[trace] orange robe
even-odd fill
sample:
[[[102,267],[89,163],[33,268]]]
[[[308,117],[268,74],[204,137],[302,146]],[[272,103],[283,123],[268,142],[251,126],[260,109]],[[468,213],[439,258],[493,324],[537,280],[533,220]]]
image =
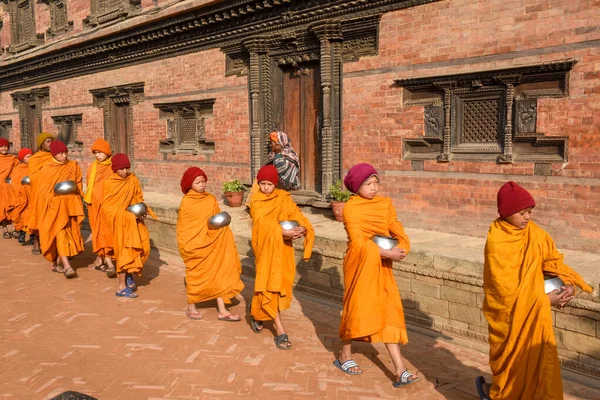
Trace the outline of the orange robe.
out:
[[[15,230],[19,231],[27,229],[26,225],[30,216],[29,203],[30,189],[31,191],[30,185],[22,185],[21,182],[24,177],[28,175],[29,171],[28,168],[28,164],[22,163],[13,169],[11,185],[15,196],[14,207],[11,213],[11,218],[13,222]]]
[[[88,204],[88,217],[92,235],[93,252],[103,258],[112,255],[112,235],[104,218],[101,218],[101,207],[102,201],[104,180],[108,178],[113,173],[110,160],[100,163],[95,159],[92,165],[88,168],[86,180],[88,187],[85,200]],[[94,181],[91,182],[92,171],[95,167]]]
[[[252,237],[252,248],[255,258],[256,272],[254,293],[251,310],[252,317],[258,321],[273,320],[276,316],[278,311],[288,309],[292,300],[292,288],[296,271],[296,265],[292,240],[284,240],[279,222],[287,220],[295,220],[307,230],[304,240],[304,260],[308,260],[311,255],[315,237],[313,227],[294,202],[290,194],[284,190],[276,189],[270,195],[266,195],[259,191],[252,196],[250,211],[253,222]]]
[[[39,150],[30,157],[28,166],[29,172],[31,190],[30,191],[31,195],[30,199],[31,214],[27,226],[28,230],[31,232],[38,230],[38,222],[36,202],[39,189],[37,185],[38,181],[38,175],[43,167],[52,161],[53,158],[50,152]]]
[[[241,265],[233,234],[230,227],[212,230],[208,228],[208,219],[214,215],[221,212],[215,196],[209,193],[200,193],[190,190],[182,199],[179,209],[177,225],[177,233],[178,247],[182,258],[186,266],[186,288],[189,305],[221,297],[228,304],[232,298],[243,290],[244,285],[240,278],[241,270]]]
[[[525,229],[518,229],[502,219],[497,219],[490,227],[485,248],[484,279],[485,298],[483,308],[489,327],[490,365],[493,375],[490,397],[494,399],[515,399],[542,400],[563,399],[561,372],[552,324],[551,307],[549,299],[544,290],[544,274],[558,276],[567,284],[574,284],[589,292],[593,291],[577,273],[563,263],[563,255],[558,252],[552,239],[545,231],[530,221]]]
[[[84,251],[83,241],[80,228],[84,218],[84,213],[81,195],[82,191],[82,174],[81,169],[75,161],[68,161],[62,164],[53,159],[41,169],[38,176],[36,210],[40,240],[40,245],[42,253],[47,260],[53,262],[60,256],[75,256]],[[77,193],[62,195],[55,194],[54,187],[58,182],[71,181],[76,182],[78,189]]]
[[[141,271],[150,254],[150,243],[148,230],[142,219],[138,219],[134,214],[126,210],[127,207],[144,201],[139,179],[132,173],[125,179],[114,173],[104,180],[101,212],[107,225],[112,233],[112,239],[114,255],[116,259],[117,273],[134,273],[141,276]],[[149,214],[156,220],[155,214],[149,208]]]
[[[7,178],[11,177],[14,168],[18,166],[19,161],[15,156],[10,154],[2,155],[0,153],[0,222],[10,219],[10,213],[14,206],[15,198],[13,188],[9,184],[5,182]]]
[[[343,309],[339,333],[342,340],[362,340],[370,342],[399,343],[406,344],[408,340],[400,294],[393,273],[392,260],[381,258],[379,246],[371,239],[375,235],[392,236],[399,241],[398,246],[408,252],[410,248],[410,243],[402,225],[398,220],[391,199],[378,196],[370,200],[354,195],[344,206],[344,223],[348,238],[347,252],[343,261],[344,283]]]

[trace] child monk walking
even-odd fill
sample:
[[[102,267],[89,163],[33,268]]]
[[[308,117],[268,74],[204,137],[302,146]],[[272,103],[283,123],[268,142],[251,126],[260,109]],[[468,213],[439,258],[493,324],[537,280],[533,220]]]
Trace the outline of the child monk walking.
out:
[[[477,377],[477,388],[482,399],[523,399],[540,400],[563,399],[563,391],[560,366],[552,325],[551,306],[562,308],[574,297],[575,285],[588,292],[593,291],[579,275],[563,262],[563,255],[557,250],[551,236],[531,221],[532,211],[537,203],[526,189],[511,181],[501,187],[497,196],[499,218],[490,225],[485,248],[484,275],[484,288],[485,296],[483,311],[489,325],[490,365],[493,374],[491,386],[485,383],[484,377]],[[544,284],[544,274],[558,276],[566,285],[545,295]]]
[[[141,276],[143,267],[150,254],[150,243],[148,230],[143,220],[145,216],[138,217],[126,209],[131,205],[144,202],[141,186],[137,177],[130,172],[131,164],[126,154],[119,153],[112,156],[112,167],[113,173],[104,181],[101,211],[112,234],[113,249],[116,260],[116,272],[118,276],[118,290],[115,296],[120,297],[136,298],[137,286],[132,276],[134,274]],[[148,213],[155,219],[157,218],[148,206]]]
[[[38,187],[38,175],[41,169],[49,163],[52,159],[52,155],[50,152],[50,145],[54,138],[52,134],[46,132],[42,132],[38,136],[36,140],[38,151],[33,154],[29,161],[29,174],[31,189],[31,195],[30,202],[31,212],[29,220],[27,224],[28,230],[30,231],[33,244],[32,254],[37,255],[41,254],[38,232],[37,206],[36,206],[39,188]]]
[[[84,197],[84,201],[88,206],[88,217],[92,235],[93,252],[98,256],[92,265],[97,270],[104,272],[115,270],[111,257],[113,255],[112,244],[112,234],[101,215],[101,209],[104,181],[113,173],[111,165],[111,151],[109,143],[103,139],[99,139],[94,142],[91,149],[95,159],[87,171],[87,191]]]
[[[15,198],[15,204],[11,214],[11,218],[13,222],[15,231],[18,232],[18,242],[25,245],[26,232],[28,220],[30,216],[29,200],[31,186],[28,184],[23,185],[22,180],[26,177],[28,177],[29,171],[28,167],[29,160],[32,155],[32,151],[27,148],[23,148],[18,152],[18,157],[20,164],[14,168],[11,179]]]
[[[40,245],[43,256],[52,263],[52,271],[64,274],[67,279],[77,276],[70,264],[69,257],[76,256],[84,250],[80,228],[84,218],[83,204],[81,200],[82,186],[82,171],[75,161],[68,160],[68,148],[61,140],[54,140],[50,145],[52,160],[40,170],[38,178],[38,191],[36,203],[37,217],[40,235]],[[55,185],[66,181],[73,181],[77,188],[72,194],[56,194],[54,190]]]
[[[396,380],[392,386],[399,387],[416,382],[419,378],[405,369],[400,350],[400,344],[406,344],[408,340],[400,294],[392,271],[393,261],[401,261],[410,250],[410,243],[402,225],[397,218],[395,209],[390,198],[377,196],[379,181],[377,171],[369,164],[362,163],[352,167],[343,181],[348,190],[358,195],[351,197],[344,207],[344,223],[348,238],[347,252],[343,262],[344,285],[343,309],[339,331],[342,342],[342,349],[339,359],[334,360],[334,365],[346,373],[351,375],[363,373],[357,364],[352,358],[350,341],[355,340],[373,343],[384,342],[392,359]],[[398,240],[398,245],[390,250],[381,249],[371,238],[375,235],[391,236]]]
[[[296,269],[294,255],[293,240],[304,236],[304,260],[309,260],[314,242],[314,231],[310,223],[294,202],[288,192],[276,188],[279,179],[277,169],[272,165],[266,165],[260,169],[257,175],[259,190],[253,195],[250,205],[250,211],[253,222],[252,237],[252,247],[255,258],[256,272],[254,295],[251,304],[250,314],[252,329],[259,334],[263,329],[263,321],[273,320],[277,335],[274,340],[277,347],[283,350],[290,350],[292,345],[283,326],[280,312],[289,308],[292,300],[292,290]],[[280,221],[297,221],[301,225],[291,230],[283,230]]]
[[[208,222],[209,218],[221,212],[215,196],[205,191],[207,180],[207,175],[201,168],[191,167],[184,174],[181,180],[181,188],[184,195],[179,208],[177,227],[178,248],[186,266],[186,289],[188,300],[188,307],[185,314],[191,319],[198,320],[202,318],[202,314],[196,310],[196,303],[216,299],[218,320],[236,322],[241,320],[240,316],[230,313],[224,304],[231,304],[230,299],[237,296],[245,286],[240,278],[241,270],[241,264],[231,229],[227,226],[219,229],[209,229]]]
[[[7,227],[10,222],[10,213],[14,206],[15,198],[13,189],[7,180],[10,178],[14,168],[18,167],[19,161],[14,155],[8,153],[10,146],[9,140],[0,137],[0,223],[2,227],[4,239],[10,239],[12,236]]]

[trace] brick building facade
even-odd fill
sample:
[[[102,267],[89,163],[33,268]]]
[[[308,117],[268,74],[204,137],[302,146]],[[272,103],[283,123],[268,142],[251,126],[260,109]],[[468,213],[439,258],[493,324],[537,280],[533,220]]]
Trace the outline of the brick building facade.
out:
[[[356,162],[371,162],[382,174],[382,190],[396,201],[401,221],[407,226],[483,237],[495,214],[495,192],[508,178],[521,182],[539,199],[536,219],[552,233],[560,247],[599,252],[600,226],[600,133],[600,2],[589,0],[466,1],[390,0],[189,0],[185,2],[157,0],[45,0],[2,0],[0,78],[0,135],[11,138],[15,151],[42,130],[61,135],[85,168],[92,158],[89,149],[95,138],[106,137],[117,150],[129,153],[146,190],[177,193],[180,175],[189,165],[201,165],[209,175],[209,190],[220,194],[220,181],[236,178],[248,183],[265,158],[267,131],[278,128],[289,133],[303,160],[303,190],[294,194],[299,202],[326,207],[328,188]]]

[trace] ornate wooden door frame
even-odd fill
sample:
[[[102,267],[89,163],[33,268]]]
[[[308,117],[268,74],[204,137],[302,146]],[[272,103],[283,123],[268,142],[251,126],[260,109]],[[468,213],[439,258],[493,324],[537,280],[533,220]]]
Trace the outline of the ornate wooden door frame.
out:
[[[30,142],[30,127],[27,120],[27,107],[34,106],[38,128],[38,132],[43,132],[42,119],[42,106],[48,104],[49,100],[49,87],[42,87],[40,88],[36,88],[26,91],[16,92],[11,94],[13,101],[13,107],[18,109],[19,115],[21,148],[30,148],[35,151],[36,149],[35,142]]]

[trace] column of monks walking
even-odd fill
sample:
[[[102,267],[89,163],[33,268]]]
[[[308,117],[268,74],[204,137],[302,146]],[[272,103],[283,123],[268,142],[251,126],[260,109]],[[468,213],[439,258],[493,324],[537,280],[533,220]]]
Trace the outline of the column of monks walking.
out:
[[[43,133],[37,137],[37,152],[22,148],[16,157],[8,153],[10,142],[0,138],[0,218],[4,239],[14,238],[48,260],[51,271],[72,278],[77,276],[69,261],[84,250],[81,228],[86,204],[96,258],[92,266],[110,277],[118,277],[116,296],[130,298],[138,297],[135,276],[140,276],[150,253],[150,240],[144,218],[157,216],[144,203],[142,188],[125,154],[112,154],[109,144],[100,138],[90,147],[95,158],[87,172],[87,191],[83,191],[81,169],[75,161],[69,160],[67,146],[51,134]],[[489,228],[484,257],[484,313],[489,324],[491,383],[479,376],[475,381],[481,399],[563,399],[563,393],[557,349],[552,326],[551,307],[564,307],[574,296],[578,287],[588,292],[592,290],[577,273],[565,265],[550,236],[530,219],[536,202],[529,192],[514,182],[506,182],[497,195],[499,217]],[[339,331],[342,350],[332,363],[341,371],[350,375],[362,374],[362,369],[352,358],[352,341],[385,344],[393,363],[394,388],[416,383],[420,378],[406,369],[399,347],[409,342],[400,295],[393,273],[392,262],[404,260],[410,250],[410,243],[390,198],[378,195],[380,176],[372,165],[361,163],[350,168],[343,183],[354,194],[344,208],[344,225],[349,240],[343,263],[344,281],[343,309]],[[269,163],[258,171],[249,205],[252,222],[252,246],[256,268],[253,296],[245,305],[251,329],[258,334],[262,333],[265,323],[273,323],[276,333],[273,343],[280,350],[292,350],[292,342],[283,322],[282,312],[290,308],[296,269],[293,240],[303,240],[303,259],[310,260],[316,233],[288,191],[282,190],[282,176],[296,176],[294,158],[282,159],[280,154],[295,154],[284,134],[272,133],[270,139],[279,163]],[[216,197],[205,190],[209,177],[199,167],[189,167],[181,178],[182,199],[177,222],[177,243],[186,268],[187,317],[198,321],[204,317],[196,308],[197,303],[216,299],[218,320],[238,323],[242,318],[228,309],[234,297],[242,302],[241,265],[232,230],[227,226],[214,228],[209,221],[221,212]],[[544,274],[560,277],[563,285],[547,294],[544,289]],[[372,239],[376,236],[391,237],[394,246],[380,246]]]

